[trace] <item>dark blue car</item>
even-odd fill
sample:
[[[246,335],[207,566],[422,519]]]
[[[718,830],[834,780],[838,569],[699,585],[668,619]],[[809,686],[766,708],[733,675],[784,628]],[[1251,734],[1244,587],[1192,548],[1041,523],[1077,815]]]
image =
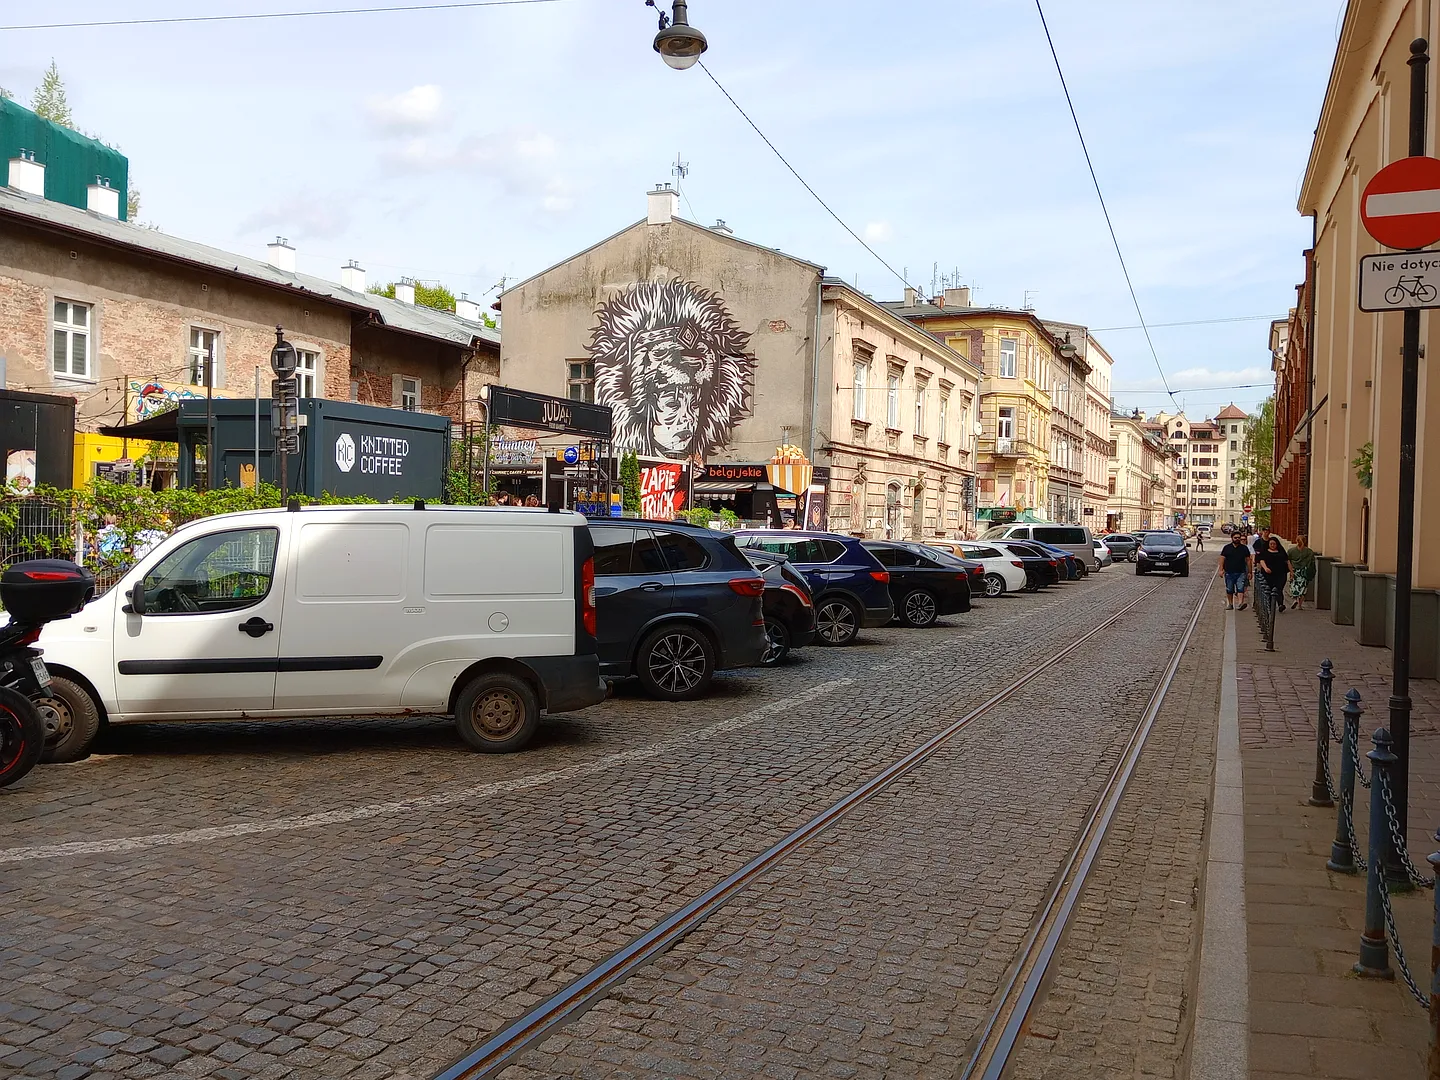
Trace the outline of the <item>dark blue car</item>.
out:
[[[853,641],[861,628],[887,625],[895,615],[889,588],[890,573],[857,539],[839,534],[788,530],[747,530],[734,534],[738,545],[783,554],[809,582],[814,599],[817,642],[826,645],[847,645]]]

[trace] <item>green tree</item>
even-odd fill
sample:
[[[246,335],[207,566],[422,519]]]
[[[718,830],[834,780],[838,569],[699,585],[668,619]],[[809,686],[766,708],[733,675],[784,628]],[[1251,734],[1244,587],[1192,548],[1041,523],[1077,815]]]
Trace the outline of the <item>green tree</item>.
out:
[[[641,472],[636,452],[630,451],[623,455],[620,468],[620,478],[622,485],[623,510],[638,514],[641,509]]]
[[[73,117],[68,101],[64,84],[56,63],[53,58],[32,98],[31,109],[42,118],[68,128],[75,128]]]
[[[1241,483],[1244,504],[1256,507],[1255,518],[1258,525],[1269,525],[1270,517],[1268,508],[1273,489],[1274,435],[1274,395],[1265,400],[1258,413],[1249,417],[1246,424],[1246,442],[1237,473],[1237,480]]]
[[[7,89],[0,85],[0,99],[12,100],[14,95]]]
[[[415,304],[440,311],[455,312],[455,294],[443,284],[430,285],[422,282],[414,282]],[[370,286],[369,293],[395,299],[397,282],[391,282],[383,285]]]

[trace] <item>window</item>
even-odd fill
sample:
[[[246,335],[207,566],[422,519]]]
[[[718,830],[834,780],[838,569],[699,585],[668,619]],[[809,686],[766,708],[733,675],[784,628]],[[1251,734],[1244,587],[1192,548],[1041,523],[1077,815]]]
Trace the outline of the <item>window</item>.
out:
[[[594,365],[592,361],[568,361],[568,370],[567,391],[569,399],[586,402],[594,402]]]
[[[925,434],[925,426],[924,417],[926,401],[928,390],[928,384],[917,381],[916,387],[915,410],[913,434],[922,438]]]
[[[590,531],[594,547],[594,572],[597,577],[630,574],[635,535],[635,529],[616,527],[598,527]]]
[[[406,411],[418,411],[420,404],[420,381],[414,378],[401,377],[401,408]]]
[[[1118,440],[1110,440],[1109,445],[1109,458],[1118,458]]]
[[[296,377],[298,385],[298,396],[302,398],[311,398],[317,396],[316,391],[319,372],[319,353],[302,349],[297,351],[297,362]]]
[[[1000,340],[1000,351],[999,376],[1003,378],[1015,378],[1018,349],[1018,340],[1013,338],[1002,338]]]
[[[899,403],[900,389],[900,375],[892,374],[888,377],[887,392],[887,427],[898,430],[900,409]]]
[[[53,371],[58,375],[92,379],[90,338],[92,329],[92,306],[81,303],[57,299],[54,303],[53,334]]]
[[[853,402],[852,415],[854,419],[862,421],[867,420],[866,401],[866,396],[868,389],[869,363],[861,361],[855,361],[853,365]]]
[[[997,437],[1003,439],[1012,439],[1014,435],[1014,407],[1002,407],[998,410],[997,425]]]
[[[1034,539],[1039,542],[1055,545],[1084,545],[1086,540],[1083,530],[1075,527],[1053,527],[1038,527],[1034,529]]]
[[[938,428],[937,437],[940,442],[948,442],[948,430],[947,425],[948,403],[949,397],[948,394],[942,396],[939,406]]]
[[[1229,488],[1229,494],[1233,496],[1236,494],[1236,488],[1233,484]]]
[[[1230,424],[1230,435],[1238,434],[1238,424]]]
[[[190,339],[188,352],[190,384],[197,386],[216,385],[219,381],[219,332],[192,326],[190,330]],[[216,377],[207,383],[207,370],[212,371]]]
[[[1238,448],[1238,440],[1231,439],[1229,444],[1229,448],[1231,452],[1236,452]]]
[[[703,544],[689,536],[662,531],[654,534],[664,555],[669,570],[677,572],[703,570],[709,563],[709,556]]]
[[[1111,475],[1108,479],[1108,493],[1112,495],[1116,494],[1116,477]]]
[[[278,531],[267,528],[220,532],[196,538],[165,557],[142,581],[147,615],[195,614],[234,610],[252,605],[268,595],[273,574]]]
[[[760,534],[739,538],[747,546],[786,556],[794,564],[819,563],[832,563],[846,554],[847,549],[840,542],[821,538],[788,538],[767,534]]]

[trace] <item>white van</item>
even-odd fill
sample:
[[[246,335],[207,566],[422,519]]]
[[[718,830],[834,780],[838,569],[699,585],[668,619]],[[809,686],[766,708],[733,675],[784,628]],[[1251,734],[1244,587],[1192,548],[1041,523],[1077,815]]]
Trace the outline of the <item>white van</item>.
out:
[[[986,531],[980,539],[988,541],[1033,541],[1064,549],[1077,557],[1087,571],[1100,569],[1092,535],[1087,527],[1043,523],[1035,524],[1012,523],[1007,525],[996,526]]]
[[[86,754],[102,720],[112,724],[161,721],[429,714],[453,715],[460,735],[475,749],[492,753],[520,750],[532,739],[542,713],[579,710],[606,697],[596,652],[593,547],[585,519],[578,514],[508,508],[427,509],[357,506],[254,511],[207,518],[182,527],[147,554],[117,585],[68,620],[47,625],[39,643],[53,676],[54,696],[41,707],[53,732],[47,743],[47,760],[70,761]]]

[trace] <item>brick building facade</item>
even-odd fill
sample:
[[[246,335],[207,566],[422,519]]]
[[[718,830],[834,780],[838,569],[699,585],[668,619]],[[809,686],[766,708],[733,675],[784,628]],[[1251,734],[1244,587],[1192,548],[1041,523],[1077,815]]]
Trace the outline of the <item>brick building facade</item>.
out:
[[[1313,252],[1305,251],[1306,280],[1298,286],[1296,306],[1290,309],[1287,318],[1273,323],[1271,334],[1272,369],[1275,373],[1274,466],[1271,519],[1272,528],[1282,536],[1292,538],[1309,532],[1309,463],[1311,394],[1312,380],[1308,332],[1312,293],[1309,269]]]

